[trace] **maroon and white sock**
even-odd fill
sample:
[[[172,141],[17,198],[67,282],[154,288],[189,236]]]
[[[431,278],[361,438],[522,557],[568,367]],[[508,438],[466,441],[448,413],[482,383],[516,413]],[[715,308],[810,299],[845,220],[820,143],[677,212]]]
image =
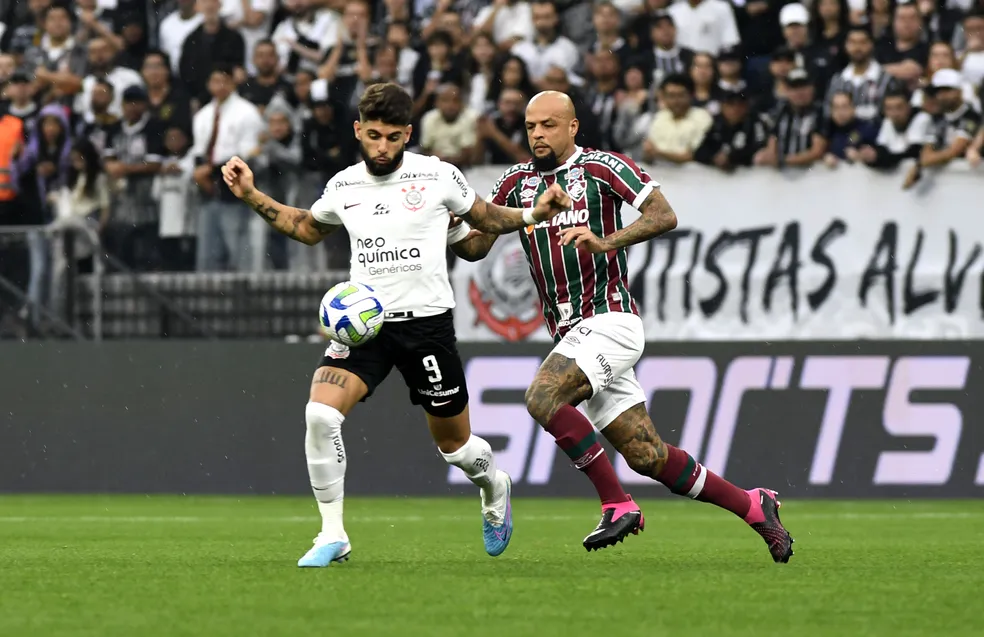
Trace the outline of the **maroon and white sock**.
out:
[[[575,408],[565,404],[556,413],[544,429],[555,438],[556,444],[564,451],[578,469],[586,475],[594,485],[603,505],[625,502],[629,500],[620,483],[608,456],[598,440],[596,431],[589,421]]]
[[[711,503],[727,510],[744,519],[749,513],[751,506],[750,494],[706,469],[686,452],[671,445],[666,445],[668,453],[666,462],[657,479],[675,494],[685,496],[699,501]]]

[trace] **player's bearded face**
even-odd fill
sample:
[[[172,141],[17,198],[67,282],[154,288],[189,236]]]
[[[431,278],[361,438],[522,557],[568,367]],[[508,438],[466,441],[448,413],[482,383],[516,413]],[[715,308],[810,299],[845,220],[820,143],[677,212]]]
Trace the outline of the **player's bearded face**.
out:
[[[376,176],[385,176],[395,171],[401,164],[405,150],[405,140],[403,129],[396,131],[380,131],[387,135],[381,135],[377,132],[363,129],[360,141],[360,152],[369,173]]]
[[[548,171],[556,169],[560,164],[556,151],[553,148],[541,141],[538,141],[533,143],[533,161],[534,165],[538,171]]]

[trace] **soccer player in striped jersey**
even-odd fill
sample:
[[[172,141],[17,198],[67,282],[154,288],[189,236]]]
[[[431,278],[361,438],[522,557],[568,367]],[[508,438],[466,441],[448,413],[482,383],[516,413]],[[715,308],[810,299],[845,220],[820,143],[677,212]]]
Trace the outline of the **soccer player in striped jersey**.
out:
[[[542,304],[545,321],[557,344],[539,370],[525,397],[529,413],[554,437],[557,444],[594,485],[602,504],[602,521],[582,542],[588,551],[610,546],[644,529],[644,517],[638,505],[626,494],[594,430],[600,430],[636,472],[659,481],[674,493],[721,506],[739,516],[764,538],[776,563],[789,561],[792,539],[779,520],[776,492],[765,489],[743,490],[711,472],[683,450],[664,443],[656,433],[646,409],[646,398],[632,370],[646,346],[642,320],[628,289],[626,247],[655,237],[676,228],[676,215],[651,177],[623,155],[579,148],[574,141],[579,125],[568,95],[544,91],[531,101],[526,112],[526,124],[533,162],[510,167],[494,187],[488,201],[499,206],[529,207],[550,186],[559,183],[571,198],[571,210],[521,230],[521,239]],[[460,257],[474,261],[486,255],[497,236],[472,229],[467,238],[451,247]],[[640,210],[641,218],[623,227],[620,211],[623,201]],[[574,408],[583,402],[587,418]]]

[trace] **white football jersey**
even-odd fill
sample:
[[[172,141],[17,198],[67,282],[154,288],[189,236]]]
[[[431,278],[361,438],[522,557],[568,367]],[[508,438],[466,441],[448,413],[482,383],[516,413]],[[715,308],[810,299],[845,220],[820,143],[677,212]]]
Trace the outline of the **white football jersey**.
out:
[[[436,315],[454,307],[454,298],[447,270],[446,246],[465,238],[470,228],[464,223],[449,231],[449,212],[463,216],[475,203],[476,195],[457,168],[434,157],[405,152],[400,169],[381,177],[370,175],[363,162],[341,171],[328,182],[322,196],[311,208],[314,218],[324,224],[343,225],[351,237],[351,266],[350,279],[373,287],[383,305],[387,320],[402,320]]]

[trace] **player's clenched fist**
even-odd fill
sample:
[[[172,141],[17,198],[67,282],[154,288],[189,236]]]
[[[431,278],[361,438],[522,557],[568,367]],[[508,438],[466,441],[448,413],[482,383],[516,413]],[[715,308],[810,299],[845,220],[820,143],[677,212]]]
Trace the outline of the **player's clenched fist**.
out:
[[[252,193],[254,189],[254,176],[251,170],[248,166],[245,161],[238,157],[233,157],[223,166],[221,170],[224,181],[236,197],[242,199]]]
[[[559,184],[555,183],[549,186],[540,196],[537,200],[534,208],[533,215],[537,220],[541,221],[549,219],[561,212],[570,209],[571,203],[571,198],[563,189]]]

